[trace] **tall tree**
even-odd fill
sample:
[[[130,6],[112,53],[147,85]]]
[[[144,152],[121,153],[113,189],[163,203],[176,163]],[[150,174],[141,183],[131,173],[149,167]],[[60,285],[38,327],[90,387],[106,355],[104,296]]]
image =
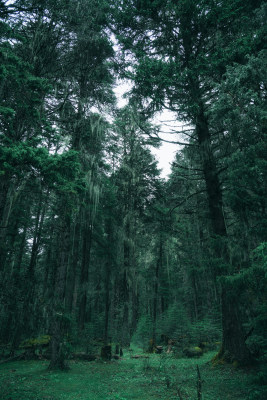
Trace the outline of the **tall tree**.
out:
[[[212,101],[218,96],[217,84],[221,82],[228,65],[234,62],[242,63],[248,51],[256,52],[260,43],[253,35],[253,24],[250,24],[251,30],[246,34],[242,29],[243,24],[262,2],[253,5],[249,2],[219,2],[183,0],[179,2],[165,1],[156,2],[144,1],[123,1],[121,11],[118,37],[127,54],[128,49],[134,56],[134,68],[125,74],[134,79],[135,86],[132,91],[133,96],[142,100],[149,113],[166,108],[176,112],[180,120],[190,121],[194,128],[188,145],[195,147],[199,155],[199,164],[202,170],[206,188],[211,227],[215,242],[215,253],[225,265],[230,265],[229,252],[227,245],[227,230],[223,208],[222,184],[220,176],[220,164],[218,158],[218,144],[216,139],[219,133],[218,128],[213,122],[210,113]],[[222,284],[223,344],[221,356],[227,358],[235,358],[244,363],[250,359],[245,343],[246,336],[243,332],[238,309],[238,299]],[[241,42],[237,48],[236,41]]]

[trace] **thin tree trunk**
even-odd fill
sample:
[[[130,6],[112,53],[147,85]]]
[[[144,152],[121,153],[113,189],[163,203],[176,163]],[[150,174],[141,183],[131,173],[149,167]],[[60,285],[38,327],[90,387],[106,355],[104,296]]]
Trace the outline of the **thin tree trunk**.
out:
[[[88,286],[89,270],[91,254],[92,240],[92,224],[87,222],[83,235],[82,259],[81,267],[80,284],[80,289],[79,316],[79,325],[80,329],[84,329],[84,326],[86,318],[87,294]]]
[[[27,182],[27,178],[23,180],[19,187],[19,182],[11,181],[11,178],[7,176],[3,180],[3,176],[0,180],[0,271],[4,269],[6,254],[6,237],[8,230],[8,226],[11,213],[15,202],[23,190]]]
[[[41,192],[38,206],[34,233],[33,242],[30,261],[28,269],[29,276],[33,276],[34,275],[34,271],[36,264],[39,251],[41,238],[42,234],[43,226],[46,210],[47,205],[49,197],[49,192],[47,189],[47,191],[44,203],[43,200],[43,193]]]
[[[110,275],[111,271],[110,266],[110,260],[107,260],[106,264],[106,268],[105,287],[105,315],[104,334],[104,344],[106,345],[108,344],[108,340],[109,320],[110,300]]]
[[[31,324],[35,314],[34,311],[34,304],[35,298],[34,294],[35,290],[35,270],[42,232],[43,225],[49,193],[47,192],[46,199],[44,204],[42,204],[43,197],[43,193],[41,191],[38,205],[33,238],[33,242],[30,261],[26,274],[27,285],[24,289],[24,297],[23,308],[20,316],[17,316],[12,343],[12,353],[18,345],[21,339],[21,335],[22,335],[24,331],[27,335],[31,333]]]
[[[131,335],[134,333],[137,327],[139,311],[139,306],[138,289],[137,284],[135,284],[132,288],[132,302],[131,300],[132,306],[132,312],[131,331]],[[136,277],[135,282],[137,282],[137,278]]]
[[[59,246],[59,258],[60,262],[57,270],[53,310],[52,324],[51,329],[52,329],[51,348],[51,359],[49,369],[66,369],[67,367],[65,358],[64,343],[65,324],[64,323],[65,301],[65,295],[66,277],[68,265],[69,251],[69,247],[70,225],[65,216],[61,227],[61,232]]]
[[[80,215],[78,215],[78,221],[75,221],[75,224],[73,228],[72,239],[71,262],[70,260],[69,267],[67,277],[66,303],[66,308],[70,314],[73,310],[74,300],[74,296],[76,281],[76,277],[78,268],[79,254],[80,248],[79,244],[80,242],[81,232]]]
[[[122,332],[121,343],[126,346],[129,342],[129,286],[127,277],[129,272],[129,257],[128,253],[129,249],[129,248],[127,244],[125,244],[124,249],[124,268],[123,277],[121,285],[121,302],[123,306],[122,325]]]
[[[157,317],[158,299],[159,279],[159,272],[162,267],[163,255],[163,246],[162,239],[160,236],[159,250],[158,261],[157,259],[155,274],[154,289],[153,308],[153,329],[152,336],[153,344],[157,343],[156,342],[156,333]]]
[[[0,202],[0,271],[4,270],[6,254],[6,235],[7,235],[9,219],[15,194],[15,190],[14,183],[12,183],[8,186],[6,182],[2,183]]]

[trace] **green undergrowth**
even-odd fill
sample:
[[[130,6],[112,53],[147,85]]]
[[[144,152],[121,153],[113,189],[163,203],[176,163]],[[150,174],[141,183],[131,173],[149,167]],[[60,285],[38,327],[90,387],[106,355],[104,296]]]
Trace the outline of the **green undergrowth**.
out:
[[[172,400],[197,400],[197,373],[196,366],[199,366],[202,383],[202,400],[225,400],[229,399],[248,400],[253,399],[253,389],[251,385],[252,373],[248,371],[242,371],[229,366],[219,366],[213,367],[210,361],[214,354],[210,352],[197,359],[180,358],[176,359],[171,355],[165,354],[161,355],[153,354],[146,358],[131,358],[131,354],[145,356],[142,352],[134,349],[132,353],[126,352],[121,360],[108,362],[97,361],[91,362],[80,362],[70,361],[70,372],[51,372],[47,370],[48,362],[40,361],[21,361],[8,363],[0,365],[0,400],[7,400],[135,400],[149,400],[153,399]]]

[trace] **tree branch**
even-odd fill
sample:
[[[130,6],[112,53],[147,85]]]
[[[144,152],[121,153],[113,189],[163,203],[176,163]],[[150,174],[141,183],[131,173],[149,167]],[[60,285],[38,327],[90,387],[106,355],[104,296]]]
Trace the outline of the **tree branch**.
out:
[[[188,196],[187,197],[187,198],[172,208],[169,212],[170,216],[174,210],[179,207],[185,203],[192,197],[199,194],[204,193],[207,191],[205,190],[201,190],[199,191],[194,193]]]

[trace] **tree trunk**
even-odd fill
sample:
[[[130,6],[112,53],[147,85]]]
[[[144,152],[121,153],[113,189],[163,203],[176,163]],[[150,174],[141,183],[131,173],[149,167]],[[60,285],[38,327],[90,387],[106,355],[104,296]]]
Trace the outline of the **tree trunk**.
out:
[[[69,266],[67,277],[66,303],[66,308],[69,313],[72,313],[74,304],[74,297],[76,281],[76,277],[78,269],[79,254],[80,248],[79,244],[81,237],[81,233],[80,214],[78,217],[78,221],[75,221],[72,231],[72,241],[71,260]]]
[[[110,271],[111,273],[110,264],[111,260],[107,260],[106,265],[106,270],[105,289],[105,316],[104,335],[104,344],[107,345],[108,343],[108,337],[109,319],[110,299]]]
[[[222,347],[220,352],[219,357],[228,362],[238,361],[242,365],[247,365],[251,363],[252,359],[251,355],[245,343],[246,337],[242,326],[238,303],[237,293],[232,293],[232,289],[227,290],[227,287],[223,287],[222,290],[221,300],[222,302],[222,324],[223,332]]]
[[[120,289],[121,303],[123,308],[122,323],[121,341],[122,345],[129,345],[129,289],[128,276],[130,272],[130,247],[128,242],[129,238],[129,228],[128,221],[125,229],[126,231],[126,236],[124,240],[123,271],[123,275]]]
[[[50,231],[49,240],[48,241],[49,245],[44,261],[45,268],[43,282],[43,286],[42,291],[44,298],[46,295],[48,290],[49,284],[49,278],[51,271],[52,260],[53,252],[53,244],[56,239],[55,234],[55,216],[53,215],[51,219],[51,227]]]
[[[28,270],[29,276],[33,276],[36,264],[39,251],[40,243],[42,232],[45,215],[46,211],[46,207],[48,202],[49,196],[49,192],[47,189],[47,191],[44,203],[43,202],[43,194],[41,191],[37,212],[35,226],[31,256],[29,265]]]
[[[159,279],[159,272],[162,267],[163,251],[163,246],[162,239],[160,236],[159,248],[159,252],[158,259],[156,265],[155,275],[154,288],[153,308],[153,328],[152,337],[153,343],[155,346],[156,340],[156,331],[157,317],[158,299]]]
[[[19,181],[12,181],[10,177],[0,178],[0,271],[4,269],[6,254],[6,238],[10,216],[15,202],[23,190],[28,179],[23,180],[19,186]]]
[[[89,268],[91,255],[92,239],[92,224],[87,222],[83,234],[82,260],[81,270],[80,283],[80,288],[81,292],[80,292],[79,315],[79,325],[80,329],[84,329],[84,325],[86,317],[87,293],[88,286]]]
[[[139,311],[139,304],[138,289],[137,284],[135,284],[132,289],[131,295],[132,294],[131,298],[132,310],[131,329],[131,335],[134,333],[137,327]],[[135,282],[137,282],[137,276],[135,279]]]
[[[226,241],[227,237],[227,233],[223,211],[222,193],[217,170],[216,161],[212,152],[210,134],[207,119],[204,114],[202,105],[201,105],[199,114],[196,120],[196,132],[201,153],[202,165],[208,198],[209,213],[211,221],[212,231],[215,236],[215,256],[221,259],[221,262],[229,266],[229,254]],[[232,289],[228,290],[223,284],[221,297],[223,336],[223,345],[219,357],[228,360],[237,360],[242,363],[246,363],[250,359],[248,350],[245,341],[245,335],[242,333],[243,331],[238,304],[235,293],[232,293]],[[217,276],[222,274],[220,272],[216,272]]]
[[[61,228],[60,226],[61,232],[59,246],[59,257],[60,261],[59,266],[57,270],[55,290],[54,296],[53,313],[51,328],[52,332],[51,345],[51,359],[49,367],[50,370],[55,369],[66,369],[67,367],[65,359],[64,342],[65,325],[64,321],[65,303],[65,294],[66,276],[68,264],[69,244],[69,233],[70,225],[65,216],[64,219]]]
[[[14,183],[8,184],[4,179],[1,186],[0,199],[0,271],[4,270],[6,254],[6,238],[8,227],[9,219],[10,215],[15,194],[15,190]]]
[[[80,287],[81,293],[80,291],[79,314],[79,326],[83,331],[86,318],[87,294],[88,286],[89,268],[91,255],[92,239],[92,224],[87,222],[83,234],[82,260],[81,269],[80,283]]]

